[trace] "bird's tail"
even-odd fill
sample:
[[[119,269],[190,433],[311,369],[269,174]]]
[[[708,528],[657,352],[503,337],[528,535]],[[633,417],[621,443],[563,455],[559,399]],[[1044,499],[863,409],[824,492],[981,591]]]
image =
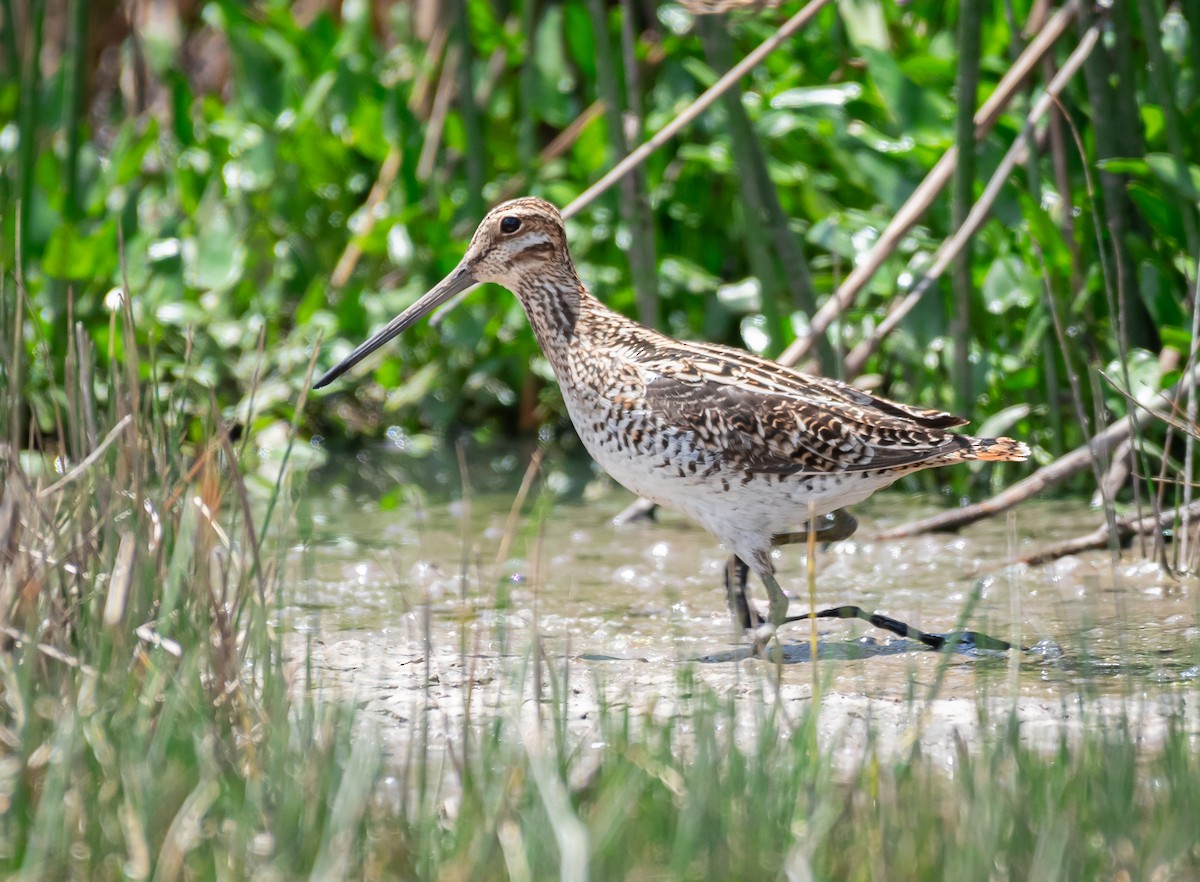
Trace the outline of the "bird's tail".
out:
[[[962,451],[962,459],[975,459],[985,461],[1002,461],[1021,462],[1027,460],[1031,454],[1029,448],[1025,443],[1006,437],[1001,437],[996,439],[968,438],[969,446],[966,450]]]

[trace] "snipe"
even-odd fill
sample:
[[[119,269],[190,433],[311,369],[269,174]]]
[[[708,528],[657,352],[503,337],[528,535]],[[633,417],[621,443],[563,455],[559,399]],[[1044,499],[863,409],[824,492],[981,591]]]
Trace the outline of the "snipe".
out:
[[[805,534],[795,532],[809,522],[856,503],[913,471],[971,460],[1024,461],[1029,448],[1010,438],[982,439],[946,432],[967,422],[950,414],[896,403],[834,380],[805,375],[744,351],[717,345],[676,341],[605,308],[581,283],[569,254],[562,217],[552,205],[538,198],[519,198],[496,207],[483,219],[459,265],[440,283],[318,380],[321,388],[441,304],[479,281],[499,284],[515,292],[554,371],[576,431],[592,456],[612,477],[636,494],[679,510],[709,530],[732,554],[726,580],[731,612],[742,627],[758,626],[762,621],[744,597],[747,567],[763,581],[770,598],[767,625],[755,633],[758,643],[787,619],[788,599],[775,577],[770,548]],[[854,520],[844,514],[817,534],[822,539],[843,538],[853,532]]]

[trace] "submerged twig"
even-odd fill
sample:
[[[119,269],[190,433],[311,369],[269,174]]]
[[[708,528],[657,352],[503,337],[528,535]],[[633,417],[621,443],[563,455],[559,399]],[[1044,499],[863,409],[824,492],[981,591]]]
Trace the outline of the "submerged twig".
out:
[[[1106,522],[1088,534],[1063,541],[1020,558],[1020,562],[1032,566],[1045,564],[1062,557],[1087,551],[1104,549],[1115,543],[1119,545],[1133,537],[1166,530],[1178,521],[1186,524],[1191,519],[1200,515],[1200,501],[1194,501],[1188,505],[1166,510],[1154,515],[1140,517],[1133,515],[1116,517],[1111,525]]]

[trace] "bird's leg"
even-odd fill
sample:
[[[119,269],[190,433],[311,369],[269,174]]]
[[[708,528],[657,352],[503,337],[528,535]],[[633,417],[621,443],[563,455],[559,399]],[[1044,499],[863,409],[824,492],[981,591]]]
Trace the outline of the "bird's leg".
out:
[[[850,537],[856,532],[858,524],[856,519],[845,509],[840,509],[825,517],[819,518],[815,536],[817,543],[827,543],[844,540]],[[805,543],[809,540],[809,530],[794,532],[776,535],[771,541],[774,546]]]
[[[750,604],[747,597],[747,587],[749,568],[747,564],[735,555],[730,555],[725,570],[725,584],[730,611],[736,626],[740,626],[743,631],[758,627],[763,621],[761,615]]]
[[[769,608],[767,621],[763,622],[748,630],[751,641],[751,653],[761,658],[767,659],[766,646],[776,635],[778,630],[787,620],[788,598],[771,571],[758,572],[769,594]]]
[[[1007,650],[1013,648],[1009,642],[977,632],[971,631],[948,635],[925,632],[906,623],[878,613],[869,613],[857,606],[845,605],[821,611],[815,611],[786,617],[784,623],[788,624],[815,618],[857,618],[879,628],[916,641],[934,650],[941,650],[949,644],[961,649]],[[825,524],[816,531],[816,539],[820,542],[839,541],[850,537],[857,529],[857,520],[843,509],[824,519]],[[808,532],[782,534],[773,538],[773,545],[777,546],[807,541]]]
[[[786,622],[789,600],[774,575],[774,570],[768,551],[757,555],[751,566],[760,578],[768,592],[769,604],[767,620],[750,630],[752,654],[766,658],[765,650],[767,643],[776,635],[778,628]]]
[[[771,570],[762,574],[762,580],[769,594],[768,622],[773,629],[777,629],[787,621],[787,612],[789,604],[789,599],[779,584]]]
[[[749,602],[747,596],[748,566],[735,555],[731,555],[726,568],[725,583],[731,613],[736,623],[746,630],[759,627],[764,621],[761,615]],[[853,535],[857,528],[857,521],[847,510],[842,509],[818,520],[815,538],[817,542],[824,543],[844,540]],[[773,547],[807,542],[808,534],[808,530],[776,535],[772,540]]]
[[[814,618],[857,618],[883,630],[914,640],[938,652],[948,646],[960,650],[983,650],[1002,651],[1013,649],[1013,645],[1007,641],[976,631],[967,631],[944,634],[925,632],[899,620],[877,613],[868,613],[860,607],[852,605],[845,605],[829,609],[786,617],[786,624]],[[1020,646],[1021,650],[1028,651],[1028,647]]]

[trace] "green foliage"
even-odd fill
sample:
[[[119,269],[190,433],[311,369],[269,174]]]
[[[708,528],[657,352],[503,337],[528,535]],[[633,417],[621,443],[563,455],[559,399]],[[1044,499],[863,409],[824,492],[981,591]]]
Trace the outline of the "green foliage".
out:
[[[213,1],[179,29],[144,32],[144,94],[97,82],[76,115],[62,99],[71,65],[52,66],[41,80],[0,81],[1,261],[10,277],[21,270],[29,300],[23,340],[49,342],[52,365],[63,362],[70,315],[104,348],[109,345],[106,293],[119,285],[132,293],[138,343],[154,346],[164,386],[184,383],[192,417],[206,413],[211,393],[231,417],[246,411],[250,379],[261,370],[259,414],[289,418],[308,356],[319,338],[324,368],[438,280],[460,257],[481,208],[511,191],[533,191],[565,205],[612,164],[603,128],[617,119],[612,111],[594,119],[554,158],[534,157],[598,98],[596,44],[584,0],[510,7],[470,0],[462,26],[455,25],[453,4],[440,15],[442,40],[418,36],[415,5],[349,4],[299,23],[289,3]],[[1141,145],[1136,155],[1098,155],[1093,97],[1080,75],[1063,99],[1081,136],[1014,177],[973,246],[976,297],[970,315],[971,416],[977,423],[1017,402],[1030,408],[1011,430],[1047,455],[1085,440],[1071,403],[1066,358],[1079,370],[1125,358],[1131,348],[1191,347],[1186,286],[1195,273],[1200,157],[1191,138],[1179,154],[1167,142],[1172,119],[1191,132],[1198,118],[1194,4],[1147,24],[1144,4],[1119,4],[1106,28],[1132,38],[1134,71],[1144,71],[1148,40],[1161,42],[1177,91],[1165,109],[1142,73],[1111,88],[1137,115],[1116,121]],[[819,303],[825,300],[953,141],[955,56],[953,8],[930,2],[899,4],[866,1],[829,8],[746,78],[744,101],[792,233],[803,241]],[[389,347],[378,374],[361,373],[320,398],[306,425],[322,435],[380,434],[386,425],[441,432],[459,423],[524,429],[563,424],[563,410],[520,310],[505,293],[486,289],[438,325],[415,328]],[[746,210],[724,110],[717,104],[646,163],[659,260],[660,314],[669,332],[744,345],[742,330],[767,328],[777,349],[807,323],[779,279],[764,278],[757,302],[721,300],[715,289],[753,275]],[[864,368],[887,395],[931,406],[954,407],[950,286],[932,291]],[[636,22],[637,85],[647,133],[658,130],[715,80],[688,11],[664,2],[653,19]],[[835,351],[849,351],[917,277],[949,230],[945,196],[907,237],[835,328]],[[570,226],[574,254],[587,282],[612,306],[631,313],[634,304],[615,190],[589,207]],[[1014,38],[1002,5],[992,4],[983,26],[982,96],[990,93],[1011,62]],[[52,434],[54,373],[32,359],[23,379],[30,419]],[[737,54],[767,38],[797,3],[775,12],[733,13],[726,24]],[[980,147],[980,168],[989,171],[1021,125],[1026,101],[1016,100]],[[1110,242],[1100,184],[1117,174],[1124,237]],[[1084,346],[1075,352],[1056,338],[1046,299],[1053,298]],[[112,46],[131,78],[128,34]],[[454,60],[466,54],[470,102]],[[616,52],[621,9],[609,15]],[[1021,2],[1013,8],[1018,26],[1030,12]]]
[[[858,755],[818,737],[816,701],[782,715],[783,703],[714,695],[681,665],[673,714],[641,716],[624,706],[601,705],[585,745],[569,730],[574,660],[505,652],[500,676],[476,689],[511,689],[521,700],[484,702],[442,750],[419,735],[437,708],[403,723],[412,748],[401,757],[387,755],[377,731],[344,699],[317,690],[320,674],[298,634],[285,644],[281,597],[294,573],[296,429],[276,427],[275,480],[262,480],[263,451],[233,442],[218,415],[208,413],[192,443],[180,443],[186,394],[156,396],[159,366],[133,339],[132,311],[126,302],[109,329],[146,370],[146,380],[98,357],[86,333],[72,340],[58,419],[68,446],[98,451],[62,476],[62,458],[0,444],[0,640],[0,876],[21,879],[507,879],[586,878],[740,879],[815,878],[1194,878],[1200,871],[1194,833],[1200,820],[1200,755],[1194,747],[1194,681],[1166,687],[1160,701],[1180,700],[1159,747],[1148,751],[1130,725],[1099,725],[1045,753],[1024,744],[1016,718],[989,721],[981,703],[981,737],[944,767],[944,758],[882,749],[872,727]],[[0,399],[0,438],[16,398],[8,389]],[[531,695],[543,713],[535,721],[518,716]],[[1087,696],[1070,704],[1072,717],[1093,709]],[[1131,707],[1147,699],[1130,675]],[[775,673],[762,662],[758,674],[768,692]]]

